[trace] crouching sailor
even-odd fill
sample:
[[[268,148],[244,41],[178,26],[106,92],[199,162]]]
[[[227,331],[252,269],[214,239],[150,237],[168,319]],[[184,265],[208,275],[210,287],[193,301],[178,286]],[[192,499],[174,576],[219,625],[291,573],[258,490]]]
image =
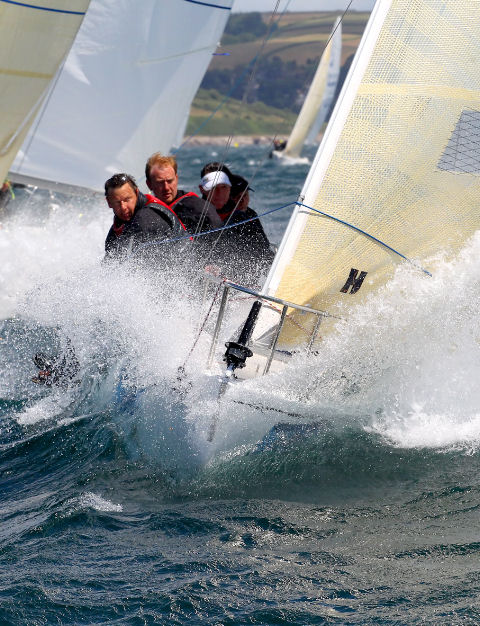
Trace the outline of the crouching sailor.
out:
[[[161,201],[149,194],[143,194],[139,189],[133,177],[124,173],[114,175],[105,182],[105,196],[109,207],[113,210],[114,220],[105,242],[105,259],[124,259],[139,252],[141,257],[145,257],[148,242],[176,239],[181,239],[185,234],[185,227],[173,210]]]
[[[58,356],[50,357],[40,352],[34,355],[33,360],[39,371],[36,376],[32,378],[32,381],[38,384],[43,384],[49,387],[53,386],[57,386],[65,389],[75,382],[79,382],[77,377],[80,370],[80,364],[76,356],[75,351],[70,341],[67,338],[67,344],[65,352]]]

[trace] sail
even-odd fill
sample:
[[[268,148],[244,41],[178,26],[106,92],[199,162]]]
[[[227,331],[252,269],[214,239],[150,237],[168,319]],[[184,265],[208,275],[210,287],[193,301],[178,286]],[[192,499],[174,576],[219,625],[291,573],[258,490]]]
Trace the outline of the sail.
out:
[[[75,187],[101,190],[106,179],[116,172],[126,171],[142,181],[146,159],[155,151],[168,153],[178,137],[192,101],[223,32],[233,0],[200,1],[194,0],[143,0],[137,3],[130,0],[92,0],[87,14],[59,78],[13,166],[14,180],[53,182]]]
[[[396,263],[409,259],[430,268],[428,258],[435,253],[458,250],[480,226],[480,2],[473,0],[380,0],[375,6],[343,89],[301,194],[304,206],[298,206],[293,214],[264,288],[266,294],[342,316],[348,312],[348,307],[361,300],[389,278]],[[306,314],[300,318],[292,314],[282,333],[279,346],[298,346],[304,342],[313,323]]]
[[[331,47],[326,80],[324,88],[324,93],[318,113],[314,122],[305,140],[305,144],[314,144],[321,129],[332,107],[337,88],[340,73],[342,44],[342,27],[340,18],[338,17],[335,22],[330,36],[331,40],[328,47]]]
[[[30,1],[29,3],[0,1],[0,95],[0,184],[5,180],[7,173],[46,94],[48,86],[68,52],[89,4],[89,0],[47,0],[40,2]]]
[[[338,79],[341,47],[341,32],[338,18],[334,26],[328,43],[322,55],[315,74],[304,101],[303,105],[287,142],[283,155],[291,157],[298,157],[305,142],[313,126],[317,128],[314,137],[316,137],[331,106]]]

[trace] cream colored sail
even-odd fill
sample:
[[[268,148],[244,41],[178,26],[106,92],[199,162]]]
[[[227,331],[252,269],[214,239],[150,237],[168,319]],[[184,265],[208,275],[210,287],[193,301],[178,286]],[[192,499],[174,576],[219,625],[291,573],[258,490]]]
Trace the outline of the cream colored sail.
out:
[[[8,2],[0,0],[0,180],[0,184],[4,181],[10,166],[46,94],[48,87],[70,47],[89,4],[89,0],[47,0],[23,2]]]
[[[339,22],[336,22],[333,28],[327,45],[322,55],[315,74],[306,96],[300,112],[287,142],[285,149],[282,154],[291,157],[298,157],[307,138],[319,115],[319,113],[326,95],[328,82],[332,82],[332,47],[334,44],[333,35]],[[337,46],[338,38],[335,38],[335,46]],[[331,98],[329,104],[331,104]]]
[[[302,192],[304,206],[298,206],[292,217],[264,289],[267,294],[343,316],[348,314],[348,308],[387,281],[397,263],[409,259],[429,268],[428,256],[443,250],[456,252],[480,225],[480,1],[476,0],[378,0]],[[308,315],[291,315],[280,338],[279,347],[293,348],[304,343],[313,324]]]

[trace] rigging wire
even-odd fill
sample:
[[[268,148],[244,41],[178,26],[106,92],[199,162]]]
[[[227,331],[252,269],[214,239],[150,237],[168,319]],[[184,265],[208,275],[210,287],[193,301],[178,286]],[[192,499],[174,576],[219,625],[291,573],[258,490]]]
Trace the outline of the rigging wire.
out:
[[[245,95],[248,88],[252,81],[255,74],[259,59],[262,54],[266,44],[274,33],[273,29],[275,17],[278,12],[278,7],[281,0],[276,0],[276,5],[272,12],[267,30],[259,51],[248,64],[237,80],[218,105],[212,112],[197,128],[189,137],[187,137],[177,149],[171,152],[175,155],[198,134],[201,129],[205,126],[226,103],[232,96],[232,94],[243,81],[245,76],[252,68],[248,78],[247,88],[244,92],[244,96],[242,99],[242,107],[245,103]],[[288,0],[283,11],[278,17],[276,22],[280,21],[292,0]]]
[[[297,201],[297,206],[304,207],[322,216],[348,227],[353,230],[379,244],[391,252],[399,256],[404,260],[408,262],[418,269],[419,269],[427,275],[432,277],[432,274],[395,249],[379,239],[356,226],[346,221],[302,203]]]
[[[241,103],[241,107],[245,106],[249,87],[256,73],[258,62],[268,41],[271,37],[273,33],[273,27],[275,23],[275,17],[277,14],[280,0],[276,0],[276,5],[271,15],[265,36],[262,42],[260,50],[241,75],[241,80],[251,65],[252,67]],[[197,235],[204,223],[207,211],[213,192],[213,187],[207,196],[205,204],[194,234]],[[231,147],[234,135],[230,134],[227,140],[220,163],[222,168],[225,165],[227,156]],[[202,125],[210,120],[219,109],[227,100],[240,82],[238,80],[224,99],[211,115]],[[222,237],[223,231],[220,231],[211,248],[209,258]],[[172,152],[175,154],[198,133],[199,128],[197,131],[183,142],[176,152]],[[289,6],[291,0],[288,0],[282,13],[277,19],[277,23]],[[258,169],[264,160],[257,166],[253,176],[255,176]],[[227,222],[229,222],[234,211],[233,210]]]
[[[271,16],[267,32],[265,36],[260,50],[241,75],[240,80],[242,80],[246,70],[253,65],[242,99],[241,106],[245,106],[247,99],[249,87],[254,77],[257,70],[258,64],[267,42],[273,33],[273,28],[275,17],[278,11],[279,4],[279,0],[277,0],[276,4]],[[340,26],[345,16],[351,7],[353,0],[349,0],[347,5],[334,28],[332,30],[323,48],[320,58],[332,39],[336,31]],[[268,146],[254,171],[252,180],[254,180],[259,168],[263,166],[266,160],[270,155],[274,145],[277,135],[275,135],[271,140]],[[201,127],[212,118],[215,113],[224,105],[238,85],[240,81],[237,81],[224,99],[210,117],[202,123]],[[224,231],[221,229],[210,250],[207,260],[210,259],[221,239]],[[225,164],[226,158],[231,146],[233,135],[229,135],[221,163],[222,167]],[[246,192],[246,189],[240,197],[224,225],[228,226],[241,200]],[[196,235],[204,222],[206,211],[205,207],[198,225],[195,232]],[[277,18],[277,23],[286,11],[291,0],[288,1],[281,15]],[[180,146],[179,150],[194,136],[198,133],[199,129]],[[212,190],[209,194],[207,201],[210,201]]]
[[[162,245],[179,241],[193,239],[210,235],[213,233],[234,228],[241,225],[251,222],[265,216],[284,209],[288,207],[296,204],[296,202],[291,202],[273,209],[271,209],[255,217],[252,217],[232,225],[219,227],[208,231],[200,232],[194,235],[192,234],[187,234],[182,236],[169,239],[151,241],[143,243],[136,247],[127,257],[127,259],[135,255],[138,251],[147,247],[158,245]]]
[[[273,27],[281,18],[288,8],[290,0],[286,4],[282,13],[275,21],[275,17],[277,14],[280,0],[277,0],[275,7],[271,15],[266,34],[262,43],[260,50],[249,65],[253,64],[241,103],[241,107],[246,106],[249,87],[252,82],[257,70],[259,60],[263,54],[266,44],[273,34]],[[229,135],[224,153],[224,157],[221,162],[221,166],[225,165],[226,157],[230,149],[233,138],[233,135]],[[221,229],[210,250],[207,262],[210,258],[223,235],[224,229]],[[232,218],[234,213],[247,190],[244,190],[232,211],[229,215],[227,220],[224,226],[228,226]],[[260,168],[265,162],[269,154],[270,149],[259,162],[256,167],[253,173],[252,182]],[[208,202],[214,189],[212,189],[207,199]],[[203,225],[204,214],[201,221]],[[206,213],[206,207],[203,212]],[[198,233],[199,226],[196,230]],[[277,137],[275,136],[272,141]],[[232,89],[230,93],[234,90]]]
[[[246,74],[252,69],[249,75],[247,85],[241,101],[243,107],[245,104],[249,86],[253,79],[261,56],[267,42],[273,35],[274,18],[278,10],[280,0],[277,0],[275,8],[272,12],[267,32],[261,46],[260,50],[247,65],[237,80],[218,105],[211,113],[197,128],[190,136],[186,138],[178,148],[171,152],[175,155],[196,136],[201,130],[231,98],[233,93],[243,81]],[[324,46],[321,55],[324,52],[349,10],[354,0],[349,0],[348,4],[341,15],[338,23],[330,34]],[[279,22],[288,9],[291,0],[288,0],[282,12],[277,18],[275,23]],[[276,134],[269,143],[269,151],[271,151],[275,140],[278,134]]]
[[[431,277],[432,275],[429,271],[423,268],[403,254],[375,236],[360,228],[346,221],[298,201],[294,201],[266,211],[261,214],[234,224],[223,226],[193,235],[189,234],[171,239],[157,240],[140,244],[127,258],[135,255],[138,250],[155,245],[162,245],[182,240],[190,239],[209,235],[213,233],[228,230],[256,220],[294,205],[305,208],[324,217],[332,220],[355,231],[380,245],[409,263],[427,275]]]

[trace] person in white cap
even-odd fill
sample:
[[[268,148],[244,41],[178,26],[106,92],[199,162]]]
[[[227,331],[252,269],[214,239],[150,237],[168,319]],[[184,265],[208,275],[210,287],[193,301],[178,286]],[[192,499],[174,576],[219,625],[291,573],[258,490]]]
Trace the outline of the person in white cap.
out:
[[[205,174],[201,179],[199,187],[203,198],[208,200],[215,208],[219,212],[221,211],[228,201],[230,196],[231,183],[227,174],[219,169]]]

